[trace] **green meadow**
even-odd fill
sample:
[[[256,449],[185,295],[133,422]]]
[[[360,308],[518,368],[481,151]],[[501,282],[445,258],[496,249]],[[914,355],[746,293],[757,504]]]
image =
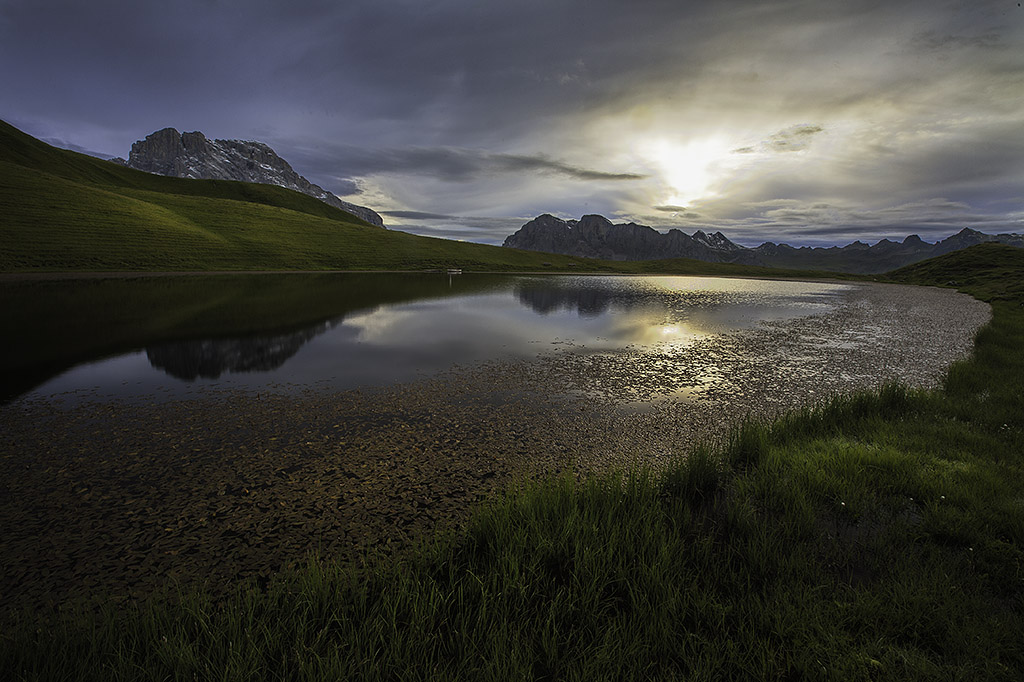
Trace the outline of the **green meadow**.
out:
[[[200,587],[171,587],[160,597],[98,611],[78,607],[2,614],[0,668],[10,680],[588,679],[1024,680],[1024,250],[985,244],[890,273],[889,281],[954,287],[993,304],[993,320],[977,334],[973,356],[950,367],[941,390],[923,391],[892,385],[876,392],[839,397],[766,423],[746,422],[723,447],[697,447],[664,470],[619,470],[583,481],[561,478],[518,485],[479,509],[467,527],[439,534],[396,561],[370,556],[356,566],[322,555],[264,585],[244,584],[216,600]],[[394,269],[555,270],[811,276],[683,261],[609,263],[431,239],[374,228],[313,199],[275,187],[155,177],[45,145],[0,125],[0,267],[3,272]],[[164,296],[157,280],[147,281],[126,314],[140,314]],[[280,310],[282,324],[321,313],[313,302],[309,311]],[[198,325],[218,324],[200,311]]]

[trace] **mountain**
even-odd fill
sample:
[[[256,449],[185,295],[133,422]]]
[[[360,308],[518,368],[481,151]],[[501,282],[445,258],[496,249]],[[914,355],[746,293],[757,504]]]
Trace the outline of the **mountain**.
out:
[[[795,247],[768,241],[755,248],[742,247],[732,242],[719,231],[709,235],[699,230],[690,236],[674,228],[665,233],[634,223],[614,224],[600,215],[587,215],[578,220],[562,220],[544,213],[505,239],[503,247],[612,260],[652,260],[684,257],[715,263],[729,263],[770,267],[872,274],[882,273],[923,260],[982,243],[996,242],[1024,248],[1024,235],[1014,234],[991,235],[967,228],[934,244],[926,242],[916,235],[910,235],[900,242],[884,239],[872,245],[859,241],[840,247]]]
[[[842,247],[814,248],[807,247],[795,248],[785,244],[765,243],[751,250],[757,254],[757,263],[771,267],[821,269],[867,274],[887,272],[917,262],[983,243],[995,242],[1017,247],[1024,247],[1024,235],[1008,233],[991,235],[967,227],[959,232],[935,243],[924,242],[918,235],[907,236],[900,242],[884,239],[872,245],[857,241]]]
[[[134,169],[178,178],[230,180],[280,186],[306,194],[354,215],[371,224],[384,228],[381,216],[371,209],[346,202],[298,174],[266,144],[259,142],[235,140],[210,140],[200,132],[180,133],[173,128],[164,128],[133,144],[127,161],[120,159],[113,160]]]
[[[562,220],[545,213],[529,222],[505,240],[503,246],[519,249],[610,260],[645,260],[675,258],[690,258],[710,262],[735,262],[748,264],[744,252],[748,250],[733,243],[718,231],[710,236],[701,231],[689,236],[677,229],[662,233],[650,227],[633,223],[613,224],[601,215],[585,215],[579,220]]]

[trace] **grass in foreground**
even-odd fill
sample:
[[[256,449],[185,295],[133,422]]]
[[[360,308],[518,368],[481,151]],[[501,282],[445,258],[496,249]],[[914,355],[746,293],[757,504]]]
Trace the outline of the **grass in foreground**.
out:
[[[1024,441],[1024,311],[1020,297],[994,301],[994,321],[978,335],[974,357],[951,368],[943,391],[911,391],[895,386],[793,413],[772,424],[745,424],[722,451],[697,450],[661,475],[642,471],[601,477],[579,484],[562,478],[522,488],[484,508],[466,531],[422,548],[402,564],[341,567],[319,558],[261,591],[242,586],[233,598],[217,604],[196,590],[100,616],[72,612],[26,618],[3,632],[0,668],[26,679],[864,679],[1023,679],[1024,675],[1024,480],[1020,458]],[[990,299],[1004,296],[1003,277],[987,278],[967,258],[946,264],[973,278],[973,293]],[[1024,277],[1021,251],[1008,254],[1001,276]]]

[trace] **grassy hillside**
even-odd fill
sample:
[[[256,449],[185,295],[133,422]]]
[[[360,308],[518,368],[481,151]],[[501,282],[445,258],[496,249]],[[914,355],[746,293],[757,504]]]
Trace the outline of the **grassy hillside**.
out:
[[[686,259],[640,263],[609,262],[423,237],[373,227],[349,214],[300,193],[273,186],[225,181],[176,179],[141,172],[81,154],[51,147],[0,121],[0,272],[125,271],[168,271],[372,269],[413,270],[455,267],[482,271],[664,272],[702,274],[779,276],[785,271],[700,262]]]
[[[66,180],[107,190],[148,191],[168,194],[240,201],[278,207],[308,214],[360,225],[368,224],[353,216],[306,195],[270,185],[214,180],[197,181],[166,177],[142,172],[86,155],[52,147],[0,121],[0,158],[3,162],[34,170]]]
[[[243,585],[224,603],[194,591],[109,614],[32,614],[0,632],[0,666],[20,679],[751,679],[908,680],[921,679],[1024,680],[1024,312],[1022,251],[983,245],[893,273],[893,279],[944,285],[955,277],[979,297],[993,302],[994,321],[978,334],[974,356],[951,367],[941,391],[911,391],[896,386],[792,413],[771,424],[747,424],[720,450],[698,448],[663,474],[612,475],[580,484],[564,478],[526,487],[492,503],[458,536],[423,549],[401,565],[338,566],[325,557],[263,589]]]
[[[1000,244],[986,243],[907,266],[889,273],[886,277],[893,281],[911,284],[931,284],[954,287],[987,301],[1024,301],[1024,249]]]

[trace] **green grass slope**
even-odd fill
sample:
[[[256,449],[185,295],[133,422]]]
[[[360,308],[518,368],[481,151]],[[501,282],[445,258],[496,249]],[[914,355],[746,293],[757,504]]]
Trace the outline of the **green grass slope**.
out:
[[[197,181],[166,177],[143,172],[85,155],[52,147],[0,121],[0,159],[4,162],[81,184],[106,189],[140,190],[169,194],[241,201],[279,207],[304,213],[362,225],[368,224],[354,216],[301,193],[270,185],[214,180]]]
[[[986,243],[910,265],[888,273],[887,277],[894,281],[912,284],[929,284],[955,287],[984,300],[993,302],[997,301],[1024,300],[1024,249],[1001,244]]]
[[[249,585],[220,603],[195,590],[135,607],[126,612],[29,615],[0,632],[0,667],[17,679],[376,679],[1013,680],[1024,680],[1024,298],[1018,293],[1023,271],[1019,252],[979,247],[893,274],[919,283],[946,284],[955,273],[980,298],[993,301],[994,320],[977,335],[974,357],[952,366],[941,391],[911,391],[898,387],[836,399],[765,424],[746,424],[721,451],[699,448],[660,475],[642,471],[576,483],[565,478],[527,486],[491,503],[461,534],[420,550],[401,565],[338,566],[325,557],[261,590]]]

